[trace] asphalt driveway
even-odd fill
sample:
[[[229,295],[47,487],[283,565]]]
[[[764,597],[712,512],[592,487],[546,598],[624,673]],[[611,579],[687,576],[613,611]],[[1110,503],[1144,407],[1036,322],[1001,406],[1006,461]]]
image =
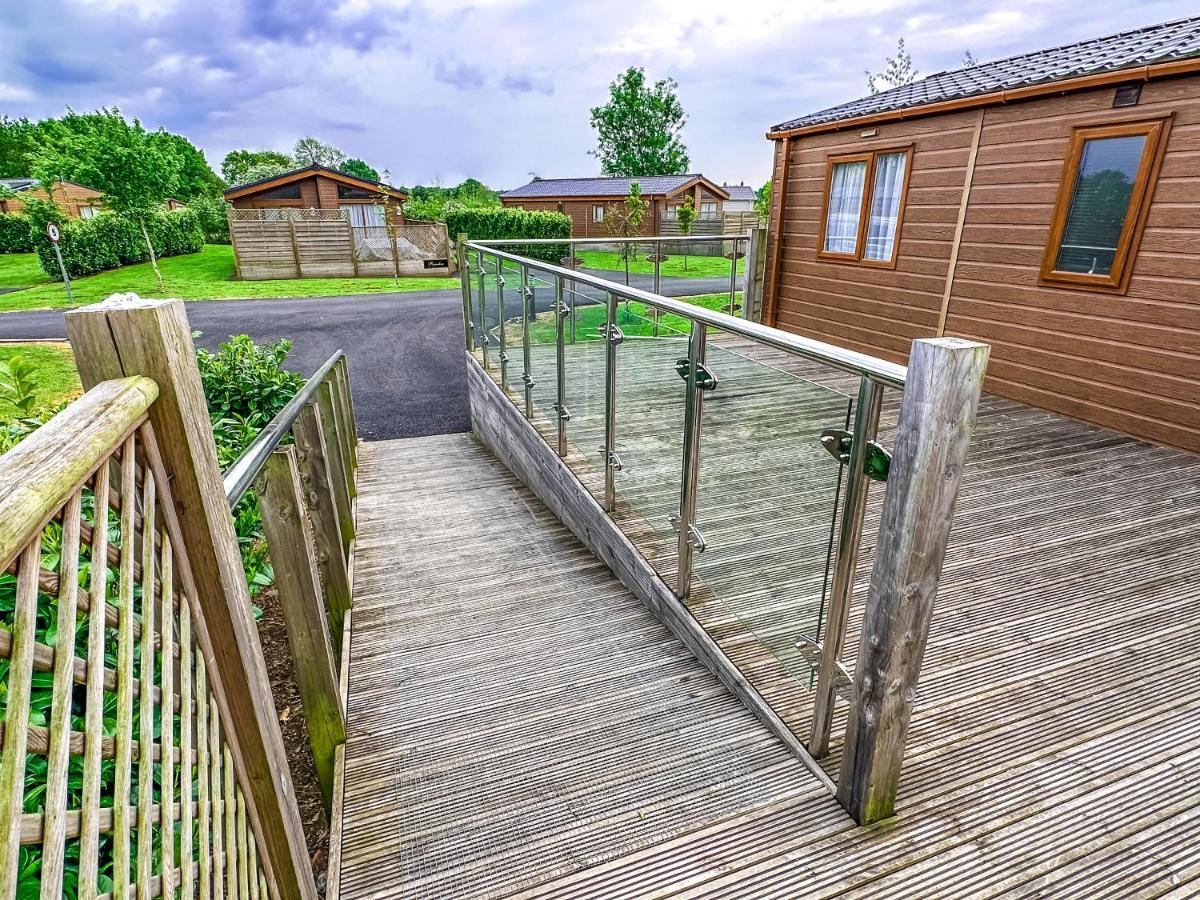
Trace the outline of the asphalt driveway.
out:
[[[257,342],[289,338],[293,344],[290,367],[309,375],[335,350],[342,349],[347,355],[360,437],[368,441],[468,431],[470,426],[465,377],[461,292],[451,290],[293,299],[195,301],[185,304],[191,326],[202,333],[198,343],[211,350],[234,334],[247,333]],[[0,340],[66,339],[62,310],[0,313]],[[720,279],[666,279],[663,292],[675,296],[728,290],[728,280]],[[535,286],[535,304],[538,312],[551,308],[553,290]],[[650,290],[652,277],[633,275],[630,284]],[[599,302],[602,294],[590,291],[576,302]],[[623,282],[623,273],[594,272],[600,276]],[[489,324],[494,325],[494,310],[488,309]]]

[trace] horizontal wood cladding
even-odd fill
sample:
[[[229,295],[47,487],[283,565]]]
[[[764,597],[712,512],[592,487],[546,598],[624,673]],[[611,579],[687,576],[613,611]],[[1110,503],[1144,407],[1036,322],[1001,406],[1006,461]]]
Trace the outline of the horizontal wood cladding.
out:
[[[993,347],[986,388],[995,393],[1164,444],[1200,453],[1200,189],[1200,74],[1144,83],[1139,105],[1114,109],[1112,86],[985,108],[957,251],[953,251],[978,109],[776,141],[776,192],[770,227],[779,229],[777,280],[766,301],[778,327],[903,362],[912,339],[937,334],[943,294],[947,291],[944,333],[989,342]],[[1038,280],[1073,128],[1146,120],[1171,115],[1165,151],[1125,293],[1053,285]],[[817,259],[827,156],[910,144],[915,148],[895,270]]]
[[[993,343],[987,390],[1158,442],[1200,452],[1200,193],[1200,76],[1143,84],[1140,104],[1114,110],[1111,88],[987,109],[948,312],[946,333]],[[1174,118],[1127,292],[1123,294],[1039,284],[1039,271],[1049,235],[1054,205],[1073,128],[1082,126],[1141,121],[1167,114]]]
[[[782,193],[783,217],[775,325],[902,362],[913,338],[933,335],[936,331],[977,113],[971,111],[932,119],[881,125],[876,135],[863,139],[856,133],[829,133],[790,141],[786,190]],[[912,145],[913,151],[895,269],[817,258],[828,156],[895,148]]]

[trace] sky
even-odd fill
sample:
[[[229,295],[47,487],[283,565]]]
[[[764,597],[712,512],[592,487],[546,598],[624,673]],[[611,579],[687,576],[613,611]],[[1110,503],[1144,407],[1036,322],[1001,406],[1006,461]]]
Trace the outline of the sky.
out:
[[[760,184],[770,175],[771,146],[763,135],[770,125],[867,94],[865,70],[880,71],[902,36],[921,75],[960,67],[968,49],[980,62],[1196,14],[1196,0],[1013,0],[685,0],[431,0],[0,0],[0,114],[39,117],[114,105],[145,124],[183,133],[204,151],[215,170],[227,151],[240,148],[290,150],[296,139],[310,133],[391,174],[393,184],[455,184],[469,176],[501,190],[523,184],[534,175],[549,178],[599,174],[588,110],[606,100],[608,84],[629,65],[643,66],[651,79],[674,77],[688,120],[683,132],[693,170],[720,182]]]

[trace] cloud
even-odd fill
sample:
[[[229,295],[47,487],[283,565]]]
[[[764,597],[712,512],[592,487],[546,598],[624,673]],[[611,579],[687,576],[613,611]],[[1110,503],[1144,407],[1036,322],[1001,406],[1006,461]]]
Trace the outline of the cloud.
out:
[[[37,0],[7,0],[0,25],[0,100],[7,115],[58,115],[69,105],[81,111],[114,104],[148,124],[182,132],[204,150],[215,165],[228,150],[243,147],[289,149],[300,135],[313,133],[407,184],[474,177],[501,188],[523,183],[531,169],[547,177],[595,173],[588,109],[606,99],[608,85],[627,65],[644,65],[650,78],[674,77],[689,120],[684,132],[693,168],[722,181],[762,182],[770,171],[771,147],[762,134],[771,124],[863,95],[865,70],[878,71],[902,35],[920,72],[957,68],[966,49],[983,60],[1193,14],[1195,0],[1091,1],[1085,18],[1071,4],[1036,0],[884,0],[741,0],[733,7],[723,0],[608,0],[604,6],[548,0]]]

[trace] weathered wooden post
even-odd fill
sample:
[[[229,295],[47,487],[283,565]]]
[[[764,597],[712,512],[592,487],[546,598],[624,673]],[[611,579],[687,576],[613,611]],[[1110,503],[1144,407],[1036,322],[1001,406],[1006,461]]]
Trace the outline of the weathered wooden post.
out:
[[[743,317],[750,321],[761,322],[763,309],[763,292],[766,270],[766,229],[762,227],[754,227],[749,229],[748,251],[745,260],[743,298]]]
[[[350,543],[354,538],[354,523],[349,490],[349,480],[352,476],[349,461],[345,459],[344,444],[340,429],[339,417],[335,413],[335,396],[330,380],[326,379],[320,386],[317,393],[317,400],[325,443],[326,454],[331,478],[343,547],[343,555],[347,553]]]
[[[301,698],[315,766],[327,815],[332,810],[335,750],[346,738],[332,644],[313,544],[294,447],[277,449],[267,461],[263,477],[264,488],[259,495],[265,534],[276,577],[276,583],[288,633],[297,685]]]
[[[921,668],[963,468],[974,426],[989,346],[952,337],[913,341],[882,513],[855,674],[854,696],[840,769],[837,798],[859,824],[875,823],[893,813],[916,684]]]
[[[319,572],[324,589],[334,647],[340,649],[345,617],[351,606],[351,594],[340,529],[340,518],[326,449],[327,445],[318,406],[314,401],[306,406],[292,427],[305,497],[305,505],[310,511]]]
[[[175,555],[186,558],[194,577],[196,600],[204,616],[209,642],[206,664],[219,704],[231,727],[225,730],[232,759],[253,800],[252,819],[257,845],[271,884],[271,896],[291,900],[316,900],[317,894],[300,819],[231,516],[226,500],[207,407],[194,357],[194,348],[183,304],[177,300],[147,300],[117,295],[102,303],[69,312],[65,321],[82,383],[87,389],[107,379],[144,374],[158,384],[159,396],[148,413],[170,481],[171,497],[184,543]]]

